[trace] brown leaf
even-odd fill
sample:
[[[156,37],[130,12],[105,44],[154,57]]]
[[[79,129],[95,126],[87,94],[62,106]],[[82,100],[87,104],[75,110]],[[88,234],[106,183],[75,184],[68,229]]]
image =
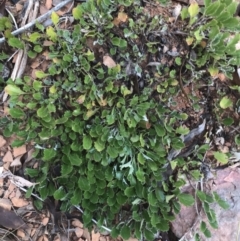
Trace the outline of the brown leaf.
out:
[[[92,238],[92,241],[99,241],[100,236],[101,236],[99,232],[95,233],[94,230],[93,230],[91,234]]]
[[[27,206],[29,204],[28,201],[27,201],[22,198],[13,197],[11,200],[14,207],[20,207]]]
[[[16,157],[22,155],[26,153],[26,145],[24,145],[20,147],[14,147],[13,150],[13,156]]]
[[[43,45],[44,46],[49,46],[53,45],[53,42],[48,40],[44,40]]]
[[[0,148],[4,146],[6,143],[6,141],[3,137],[3,136],[0,135]]]
[[[117,17],[115,19],[114,17],[113,23],[116,27],[117,26],[122,22],[126,22],[128,19],[128,15],[127,14],[123,12],[119,12]]]
[[[40,7],[40,14],[42,15],[48,12],[48,10],[45,6],[41,4]]]
[[[27,153],[27,157],[25,161],[25,163],[26,163],[31,160],[32,160],[34,151],[34,149],[30,149]]]
[[[15,212],[7,210],[1,207],[0,208],[0,225],[6,228],[17,229],[22,228],[26,228],[27,226],[20,217],[15,214]]]
[[[109,68],[112,68],[116,66],[116,63],[115,62],[110,56],[106,55],[104,56],[103,57],[103,64]]]
[[[19,3],[18,2],[15,6],[17,12],[21,11],[23,9],[23,5]]]
[[[22,229],[18,229],[20,230],[17,230],[17,236],[21,238],[25,238],[26,235]]]
[[[74,221],[72,221],[72,225],[75,227],[83,228],[83,224],[77,219],[74,219]]]
[[[10,212],[12,205],[9,199],[5,198],[1,198],[0,201],[0,207],[4,208],[5,210],[9,210]]]
[[[15,166],[21,166],[22,164],[20,160],[23,155],[19,155],[21,156],[16,157],[12,162],[10,166],[12,167]]]
[[[103,236],[102,235],[99,239],[99,241],[106,241],[106,238]]]
[[[52,8],[52,0],[46,0],[46,1],[45,5],[48,10]]]
[[[90,234],[88,229],[84,228],[83,231],[83,235],[82,235],[85,239],[90,240],[91,240]]]
[[[3,162],[10,162],[10,164],[13,160],[13,159],[12,155],[10,151],[8,151],[3,158]]]
[[[49,217],[44,217],[41,222],[43,226],[46,226],[47,225],[49,221]]]
[[[39,67],[41,63],[39,61],[35,61],[31,64],[31,68],[33,68],[34,69]]]
[[[83,229],[82,229],[78,227],[76,228],[75,229],[75,233],[78,238],[82,237],[83,233],[84,233]]]

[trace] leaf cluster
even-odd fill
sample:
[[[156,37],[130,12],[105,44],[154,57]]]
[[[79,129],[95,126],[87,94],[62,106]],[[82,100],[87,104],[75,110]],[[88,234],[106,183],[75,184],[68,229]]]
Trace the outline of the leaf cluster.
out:
[[[156,88],[159,98],[152,98],[152,83],[158,82],[158,77],[170,70],[157,68],[156,76],[145,75],[150,79],[144,88],[136,91],[131,76],[141,77],[145,74],[138,63],[146,58],[141,53],[140,46],[136,44],[140,38],[157,30],[165,31],[164,19],[160,28],[158,18],[151,18],[143,14],[138,1],[120,1],[116,4],[109,0],[89,0],[73,9],[74,23],[72,29],[60,29],[59,18],[54,12],[51,17],[54,24],[46,29],[37,23],[38,31],[24,37],[24,41],[33,46],[27,55],[32,59],[46,49],[52,62],[46,72],[36,71],[36,80],[26,76],[15,81],[9,80],[5,90],[11,97],[9,101],[11,120],[3,119],[1,124],[5,124],[4,135],[10,137],[13,133],[18,135],[18,139],[13,142],[12,146],[20,146],[27,142],[34,143],[36,150],[34,155],[39,161],[39,168],[26,168],[26,174],[40,184],[35,187],[43,199],[51,196],[60,201],[62,211],[68,210],[74,205],[80,205],[84,211],[83,215],[84,225],[91,227],[93,217],[100,226],[104,224],[112,228],[111,236],[116,237],[120,234],[126,240],[133,234],[139,239],[153,240],[157,231],[168,231],[169,223],[180,210],[180,204],[193,205],[195,199],[189,194],[181,193],[181,188],[185,183],[180,174],[200,165],[195,161],[186,164],[181,157],[171,163],[172,168],[179,174],[166,179],[167,154],[171,148],[182,149],[184,144],[180,136],[188,133],[189,129],[178,125],[187,118],[184,114],[170,110],[166,101],[175,92],[176,74],[174,70],[170,71],[166,81],[159,83]],[[119,33],[113,23],[113,17],[119,9],[119,5],[124,6],[124,11],[129,12],[129,20],[124,30]],[[102,57],[89,43],[91,40],[102,48],[116,60],[116,66],[110,68],[103,64]],[[205,210],[213,227],[216,226],[216,220],[212,211],[207,204],[211,198],[200,192],[199,199],[205,203]],[[203,32],[210,33],[209,48],[214,46],[212,24],[206,23],[205,28],[199,30],[199,37]],[[143,49],[153,54],[158,50],[156,42],[147,41]],[[223,43],[227,35],[222,36],[218,26],[213,25],[220,35],[218,43]],[[52,43],[49,47],[43,47],[42,43],[46,40]],[[196,179],[202,175],[196,171],[191,174]],[[141,13],[142,17],[136,22],[133,17]],[[128,73],[126,64],[128,60],[132,70]],[[215,56],[212,51],[207,52],[211,54],[207,61]],[[190,15],[193,20],[197,11],[192,14],[190,9]],[[206,228],[203,223],[202,231],[207,234]],[[215,195],[215,199],[222,204],[220,198]],[[195,43],[200,43],[203,38],[198,38]],[[176,63],[181,64],[180,59],[176,59]],[[19,47],[15,42],[15,47]]]

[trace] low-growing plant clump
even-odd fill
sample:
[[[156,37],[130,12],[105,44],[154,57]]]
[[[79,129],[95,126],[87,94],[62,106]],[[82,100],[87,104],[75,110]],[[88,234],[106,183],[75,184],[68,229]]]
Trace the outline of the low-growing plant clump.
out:
[[[180,210],[180,204],[191,205],[196,201],[192,195],[181,192],[181,188],[186,182],[183,173],[188,172],[196,181],[204,176],[200,171],[201,161],[209,145],[205,144],[197,149],[194,158],[186,162],[183,157],[177,157],[169,164],[168,157],[170,151],[183,149],[185,144],[181,135],[186,135],[191,131],[182,125],[189,115],[177,110],[173,97],[179,90],[178,80],[184,66],[186,76],[191,76],[193,82],[202,77],[209,79],[221,72],[229,76],[233,72],[234,66],[239,64],[239,52],[235,46],[240,40],[240,35],[235,33],[239,27],[239,20],[232,16],[236,10],[236,4],[228,1],[205,2],[205,8],[201,8],[195,3],[182,10],[180,18],[182,28],[178,32],[170,26],[167,18],[158,16],[152,17],[140,7],[140,1],[127,0],[116,3],[107,0],[103,1],[89,0],[73,9],[74,23],[70,29],[61,29],[58,14],[52,13],[52,20],[54,27],[50,26],[45,30],[42,25],[37,24],[38,30],[29,35],[23,37],[24,43],[32,47],[28,54],[30,58],[35,58],[38,53],[47,50],[51,63],[46,72],[37,71],[35,80],[28,76],[14,80],[9,79],[5,91],[10,95],[9,106],[10,118],[3,118],[0,123],[5,126],[3,134],[8,137],[17,133],[18,139],[13,142],[13,146],[19,146],[25,143],[32,143],[36,148],[34,155],[39,164],[38,168],[26,168],[26,174],[38,183],[34,188],[44,200],[49,196],[61,201],[61,210],[66,211],[78,204],[83,210],[84,225],[91,227],[93,218],[97,220],[99,227],[105,225],[112,229],[111,235],[115,237],[120,234],[125,240],[134,235],[140,240],[153,240],[157,231],[168,231],[170,223]],[[197,195],[204,205],[204,209],[208,216],[210,225],[217,228],[217,220],[208,203],[216,201],[223,207],[227,206],[216,193],[210,195],[198,190]],[[11,46],[24,48],[24,44],[14,37],[7,36]],[[197,106],[196,98],[189,96],[192,107]],[[228,108],[229,100],[222,99],[222,108]],[[169,49],[168,43],[173,35],[172,43],[177,50]],[[169,165],[174,171],[171,175],[165,175]],[[209,230],[204,225],[204,235],[209,236]],[[42,45],[47,40],[52,44],[48,47]],[[164,46],[168,48],[168,54],[164,54]],[[41,207],[41,203],[36,201],[36,206]]]

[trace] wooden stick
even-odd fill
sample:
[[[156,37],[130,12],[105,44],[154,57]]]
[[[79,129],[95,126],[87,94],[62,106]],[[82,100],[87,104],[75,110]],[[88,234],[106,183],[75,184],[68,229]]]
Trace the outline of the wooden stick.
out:
[[[15,36],[21,33],[22,33],[30,28],[36,24],[36,22],[42,23],[43,22],[52,14],[52,12],[58,11],[60,9],[64,6],[71,2],[72,1],[74,0],[66,0],[60,3],[49,11],[36,19],[22,27],[12,32],[11,34]],[[7,40],[3,37],[4,38],[0,38],[0,43],[6,42],[4,41]]]

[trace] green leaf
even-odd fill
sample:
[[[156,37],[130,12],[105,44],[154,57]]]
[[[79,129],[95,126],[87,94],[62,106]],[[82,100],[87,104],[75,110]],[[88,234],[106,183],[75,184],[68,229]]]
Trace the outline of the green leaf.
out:
[[[220,4],[220,3],[221,2],[217,1],[213,3],[212,3],[207,7],[205,9],[205,13],[203,14],[207,15],[211,15],[214,14],[217,9],[219,8]]]
[[[98,139],[98,140],[94,142],[94,146],[97,151],[100,152],[104,150],[105,148],[105,143]]]
[[[79,166],[81,165],[82,161],[82,160],[77,153],[72,153],[68,155],[68,157],[72,165]]]
[[[191,206],[193,205],[195,201],[192,195],[184,193],[181,193],[177,195],[178,198],[181,203],[186,206]]]
[[[231,126],[234,122],[233,118],[229,117],[228,117],[224,119],[223,120],[223,124],[226,126]]]
[[[51,17],[51,19],[54,25],[57,25],[59,21],[59,17],[57,13],[56,12],[52,12]]]
[[[236,12],[236,11],[238,3],[236,2],[232,2],[231,0],[231,2],[228,6],[227,4],[226,11],[226,12],[230,14],[232,17]]]
[[[118,237],[120,232],[117,226],[114,226],[111,231],[111,237],[113,238],[117,238]]]
[[[127,47],[127,41],[117,37],[113,37],[111,40],[112,44],[119,47]]]
[[[80,176],[82,177],[79,177],[78,184],[78,186],[81,190],[85,191],[89,191],[90,190],[90,186],[89,182],[86,177]]]
[[[187,7],[183,7],[181,11],[181,16],[182,20],[183,20],[189,17],[189,16],[188,8]]]
[[[11,37],[8,41],[8,44],[13,47],[20,49],[23,49],[24,47],[24,45],[22,41],[15,37]]]
[[[226,96],[222,98],[220,102],[220,107],[223,109],[225,109],[229,107],[232,107],[233,103],[231,99],[230,99]]]
[[[9,114],[14,118],[21,118],[25,116],[25,115],[24,111],[18,108],[12,108],[9,110]]]
[[[121,237],[125,240],[128,240],[130,237],[131,233],[130,232],[130,228],[127,226],[125,225],[121,228],[120,233]]]
[[[35,23],[37,24],[35,24],[38,29],[43,32],[44,28],[44,26],[38,22]]]
[[[213,152],[214,156],[214,158],[218,161],[223,164],[227,164],[228,162],[228,157],[225,153],[217,152]]]
[[[70,200],[72,205],[78,205],[81,200],[83,195],[82,196],[82,191],[80,189],[76,189],[74,190],[74,194],[71,199],[72,200]]]
[[[203,220],[200,225],[200,231],[203,232],[207,229],[207,226],[205,222]]]
[[[122,192],[118,192],[116,196],[117,202],[120,206],[121,205],[125,204],[128,198],[128,197],[125,196]]]
[[[11,84],[7,85],[5,88],[5,92],[11,96],[16,96],[21,95],[26,93],[22,91],[18,86]]]
[[[116,158],[119,154],[118,150],[115,150],[117,149],[112,146],[108,146],[107,148],[107,152],[111,158]]]
[[[61,167],[61,172],[63,176],[68,174],[72,172],[73,168],[73,165],[69,164],[63,164]]]
[[[26,168],[25,170],[25,174],[30,176],[31,177],[37,177],[39,174],[40,173],[38,169]]]
[[[128,197],[132,197],[136,195],[135,193],[135,189],[132,185],[131,187],[127,187],[124,191],[124,194]]]
[[[43,151],[44,154],[43,159],[44,161],[48,161],[55,157],[57,153],[54,149],[44,149],[44,153]]]
[[[176,133],[180,134],[185,135],[189,133],[189,128],[182,126],[181,126],[176,129]]]
[[[26,198],[30,198],[32,194],[34,187],[33,185],[32,187],[28,188],[28,189],[25,195]]]
[[[63,124],[67,122],[69,118],[65,116],[62,117],[62,118],[55,120],[55,124]]]
[[[219,206],[226,210],[227,209],[229,209],[230,205],[225,201],[215,192],[213,192],[213,195],[215,200],[218,204]]]
[[[136,173],[136,176],[137,178],[140,182],[145,183],[145,179],[144,172],[140,169],[138,169]]]
[[[167,232],[169,229],[169,222],[167,220],[161,219],[160,223],[158,223],[156,224],[156,228],[159,228],[157,229],[163,232]]]
[[[156,125],[158,124],[154,125],[155,130],[157,134],[159,137],[163,137],[164,136],[166,132],[164,127],[160,125]]]
[[[50,39],[51,40],[55,42],[56,41],[58,37],[57,34],[52,26],[48,27],[47,27],[46,31],[47,35]]]
[[[157,189],[155,190],[156,198],[157,198],[159,202],[163,202],[165,200],[165,196],[163,191],[159,189]]]
[[[205,228],[207,229],[203,232],[206,237],[209,238],[211,237],[211,233],[209,229]]]
[[[74,18],[78,20],[80,20],[82,17],[83,11],[81,7],[80,6],[79,4],[76,8],[73,8],[72,13]]]
[[[35,45],[33,50],[37,53],[41,53],[43,49],[40,45]]]
[[[148,201],[151,206],[155,206],[157,203],[157,199],[154,192],[150,192],[149,194],[148,192]]]
[[[92,140],[90,136],[84,135],[83,138],[83,147],[86,151],[87,150],[91,149],[92,145]]]
[[[29,41],[33,43],[35,43],[41,36],[41,34],[37,32],[33,32],[35,33],[31,33],[29,36]]]
[[[152,232],[146,228],[144,230],[144,235],[145,239],[151,241],[149,240],[154,240],[154,236],[153,232]]]
[[[35,73],[36,77],[41,79],[46,77],[50,75],[48,74],[47,74],[42,71],[36,71]]]
[[[53,195],[56,200],[60,200],[65,197],[66,193],[67,192],[65,192],[63,187],[60,187],[59,189],[55,191]]]
[[[39,91],[42,87],[42,82],[34,80],[33,84],[33,88],[37,91]]]
[[[25,140],[21,140],[17,139],[13,141],[11,145],[13,147],[19,147],[25,144],[26,141]]]
[[[212,1],[210,0],[204,0],[204,5],[206,9],[209,5],[210,5]]]
[[[234,137],[234,138],[236,145],[240,146],[240,135],[239,134]]]
[[[140,164],[144,165],[145,163],[145,159],[142,153],[140,151],[137,156],[137,159]]]
[[[222,21],[223,26],[226,28],[231,30],[232,29],[234,30],[238,25],[239,27],[239,23],[240,23],[238,19],[234,17],[227,19]]]
[[[42,107],[37,110],[37,116],[41,118],[44,118],[48,116],[49,115],[47,107],[42,106]]]
[[[203,192],[199,190],[197,190],[197,195],[198,197],[202,202],[206,200],[206,194]]]
[[[33,96],[34,99],[39,101],[40,99],[41,101],[42,97],[41,93],[34,93]]]

